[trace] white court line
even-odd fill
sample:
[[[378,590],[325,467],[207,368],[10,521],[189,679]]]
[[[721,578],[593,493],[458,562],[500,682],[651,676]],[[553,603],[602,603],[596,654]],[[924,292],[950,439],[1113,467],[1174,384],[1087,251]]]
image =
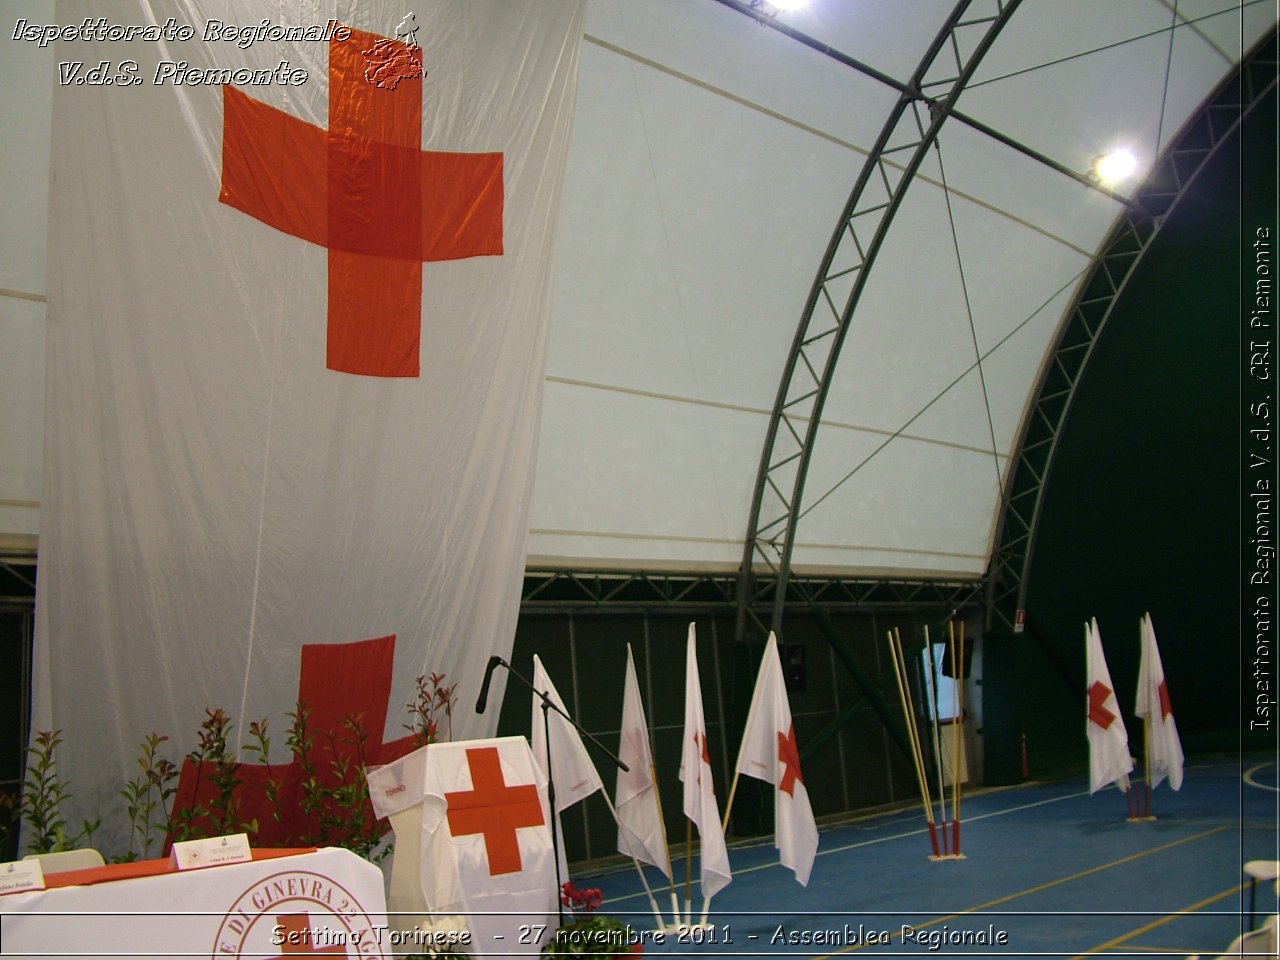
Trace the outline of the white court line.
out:
[[[963,823],[969,823],[1079,797],[1090,796],[1089,791],[1084,790],[961,819]],[[830,849],[818,849],[817,856],[839,853],[884,842],[927,834],[927,826],[915,830],[862,841]],[[733,868],[734,876],[775,868],[787,869],[780,862],[772,861],[749,867]],[[742,849],[762,845],[770,840],[768,836],[730,845],[730,849]],[[643,897],[643,890],[635,893],[605,900],[603,904],[616,904]],[[1266,762],[1253,768],[1244,775],[1247,783],[1250,775],[1271,762]],[[847,822],[833,825],[827,829],[839,829],[851,825]],[[1201,769],[1210,769],[1220,764],[1208,763]],[[1265,789],[1280,790],[1266,785],[1252,784]],[[1134,783],[1142,782],[1141,778],[1135,778]],[[676,865],[673,861],[672,868],[674,873]],[[682,882],[677,882],[677,886],[682,886]]]
[[[927,827],[901,833],[862,841],[830,849],[821,849],[816,852],[818,856],[834,854],[889,841],[922,835],[927,832]],[[962,822],[966,823],[1014,812],[1025,810],[1060,801],[1089,795],[1087,791],[1082,791],[966,818]],[[753,866],[733,869],[734,876],[761,871],[760,870],[783,867],[779,862],[771,861]],[[615,904],[642,897],[643,891],[605,900],[604,904]],[[762,843],[757,839],[743,845],[735,844],[731,846],[735,849],[740,849],[744,846],[758,846]],[[829,829],[838,829],[848,824],[838,824]]]

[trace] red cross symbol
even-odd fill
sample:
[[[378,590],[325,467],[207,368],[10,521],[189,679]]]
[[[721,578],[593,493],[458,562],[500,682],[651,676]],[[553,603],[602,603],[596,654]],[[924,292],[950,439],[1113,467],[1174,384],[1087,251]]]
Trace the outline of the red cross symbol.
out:
[[[350,768],[392,762],[416,747],[413,735],[378,744],[385,727],[390,698],[396,637],[390,636],[344,644],[307,644],[302,647],[298,699],[309,711],[308,732],[314,744],[311,756],[317,778],[326,786],[337,785],[336,765],[346,764]],[[333,811],[307,810],[302,786],[307,773],[296,760],[288,765],[238,764],[235,772],[242,785],[237,792],[237,819],[242,823],[257,819],[259,830],[252,840],[256,846],[307,846],[321,834],[320,816]],[[218,797],[211,762],[199,766],[187,758],[183,763],[174,809],[212,809],[211,802]],[[344,723],[353,716],[374,742],[361,748],[351,745]],[[278,803],[270,802],[267,786],[274,782]],[[376,818],[366,802],[366,821],[372,825]],[[280,730],[273,739],[282,743],[285,734]],[[198,823],[211,832],[212,821]]]
[[[778,750],[779,760],[784,766],[783,779],[778,788],[790,796],[794,796],[794,787],[797,782],[803,784],[797,743],[794,730],[794,724],[792,724],[785,735],[782,731],[777,732]]]
[[[274,960],[284,960],[284,957],[301,955],[306,956],[334,955],[349,956],[344,945],[332,945],[325,947],[316,947],[311,942],[314,936],[310,928],[309,915],[304,913],[283,915],[276,918],[278,928],[277,932],[283,939],[283,953]]]
[[[1115,714],[1105,705],[1112,692],[1107,686],[1099,681],[1095,681],[1088,689],[1088,719],[1105,730],[1115,721]]]
[[[1162,679],[1158,688],[1158,694],[1161,712],[1161,719],[1163,720],[1169,717],[1172,713],[1171,701],[1166,682]]]
[[[411,59],[421,68],[422,50],[354,29],[345,41],[332,40],[329,47],[329,128],[320,128],[253,99],[229,85],[223,87],[224,113],[221,201],[279,230],[328,249],[328,368],[346,373],[390,377],[419,376],[422,300],[422,263],[503,254],[503,155],[499,153],[464,154],[421,150],[423,81],[420,75],[383,90],[367,81],[365,53],[377,43],[398,45],[400,60]]]
[[[709,754],[708,741],[705,733],[698,731],[694,736],[695,745],[700,743],[701,749],[701,761],[710,767],[711,759]]]
[[[700,745],[700,762],[695,783],[696,782],[700,787],[702,782],[702,765],[705,764],[709,769],[711,762],[707,737],[703,731],[696,731],[693,736],[692,739],[696,747]],[[714,785],[712,788],[714,794]]]
[[[498,747],[469,748],[466,752],[473,785],[472,790],[446,793],[450,833],[455,837],[476,834],[483,834],[491,876],[520,872],[523,868],[517,832],[517,828],[542,826],[545,822],[537,787],[532,784],[508,786],[502,774]]]

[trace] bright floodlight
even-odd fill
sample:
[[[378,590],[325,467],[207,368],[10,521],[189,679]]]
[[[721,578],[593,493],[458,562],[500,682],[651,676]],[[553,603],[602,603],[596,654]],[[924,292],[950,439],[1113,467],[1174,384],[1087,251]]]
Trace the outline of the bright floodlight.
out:
[[[1137,169],[1137,158],[1128,150],[1123,148],[1111,151],[1096,158],[1093,163],[1092,171],[1097,180],[1105,184],[1114,184],[1131,175]]]
[[[808,0],[768,0],[768,4],[780,12],[788,12],[799,9],[807,5]]]

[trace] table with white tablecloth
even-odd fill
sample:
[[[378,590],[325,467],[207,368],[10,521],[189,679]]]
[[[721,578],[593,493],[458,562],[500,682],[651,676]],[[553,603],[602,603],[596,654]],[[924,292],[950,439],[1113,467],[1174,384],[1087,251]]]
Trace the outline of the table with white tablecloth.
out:
[[[0,895],[0,951],[6,957],[150,957],[273,958],[292,955],[390,957],[393,951],[386,941],[385,893],[382,873],[376,866],[344,849],[328,848],[306,851],[255,851],[253,861],[177,872],[164,861],[141,864],[124,864],[48,876],[49,889]]]

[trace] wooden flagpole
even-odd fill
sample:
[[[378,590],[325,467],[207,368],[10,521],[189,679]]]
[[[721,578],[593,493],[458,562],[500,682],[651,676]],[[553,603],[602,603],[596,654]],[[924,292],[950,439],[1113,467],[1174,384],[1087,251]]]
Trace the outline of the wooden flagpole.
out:
[[[655,800],[658,811],[663,847],[668,853],[668,865],[670,869],[669,880],[670,892],[673,911],[673,923],[678,923],[680,918],[678,897],[676,886],[674,866],[670,863],[670,854],[669,839],[665,822],[658,783],[656,764],[651,761],[650,766],[651,777],[654,785]],[[652,757],[652,748],[650,752]]]
[[[905,670],[905,663],[901,648],[900,632],[895,628],[887,634],[901,703],[918,784],[921,792],[922,804],[929,829],[934,856],[939,856],[939,848],[933,814],[933,810],[922,759],[918,731],[915,721]]]
[[[1145,780],[1144,789],[1146,800],[1145,813],[1140,810],[1141,816],[1151,818],[1151,745],[1152,741],[1151,730],[1151,705],[1148,701],[1146,714],[1144,718],[1144,766]],[[1140,646],[1145,649],[1146,621],[1145,615],[1140,621]],[[1140,697],[1144,702],[1150,699],[1147,691],[1140,691]],[[1147,679],[1141,675],[1138,682],[1141,684]],[[1140,800],[1139,807],[1143,806]]]
[[[659,929],[664,926],[664,921],[654,896],[638,859],[630,849],[631,845],[628,841],[628,851],[636,870],[639,875]],[[617,825],[622,829],[622,825],[616,809],[607,792],[602,787],[600,791],[605,800],[607,806]]]
[[[931,730],[932,747],[934,752],[942,827],[942,843],[943,855],[947,854],[949,841],[946,820],[946,788],[943,773],[943,763],[941,755],[941,740],[937,676],[938,672],[935,654],[931,640],[927,623],[924,627],[924,640],[930,674],[928,689],[931,694],[932,717]]]
[[[954,694],[953,700],[951,773],[952,777],[952,853],[956,856],[960,856],[959,823],[961,768],[963,742],[961,725],[963,721],[963,620],[961,624],[961,640],[958,648],[954,620],[948,620],[948,635],[949,651],[953,670]]]
[[[684,916],[691,922],[692,918],[691,893],[692,876],[691,872],[693,823],[691,819],[686,816],[686,855],[685,912]]]
[[[740,776],[740,771],[735,771],[725,809],[722,822],[722,833],[727,834],[728,825],[731,811],[735,796]]]
[[[960,721],[957,677],[953,676],[953,696],[951,724],[951,738],[952,746],[950,763],[952,784],[951,823],[952,841],[951,845],[953,855],[958,855],[959,851],[955,836],[957,821],[958,794],[960,770],[959,740],[959,725]],[[951,661],[953,674],[959,674],[961,671],[957,664],[954,620],[948,620],[948,651]]]
[[[1150,711],[1144,718],[1144,769],[1145,781],[1144,785],[1145,803],[1145,810],[1141,809],[1143,806],[1141,796],[1139,800],[1139,815],[1144,818],[1151,818],[1151,782],[1152,778],[1151,767],[1151,743],[1152,739]]]

